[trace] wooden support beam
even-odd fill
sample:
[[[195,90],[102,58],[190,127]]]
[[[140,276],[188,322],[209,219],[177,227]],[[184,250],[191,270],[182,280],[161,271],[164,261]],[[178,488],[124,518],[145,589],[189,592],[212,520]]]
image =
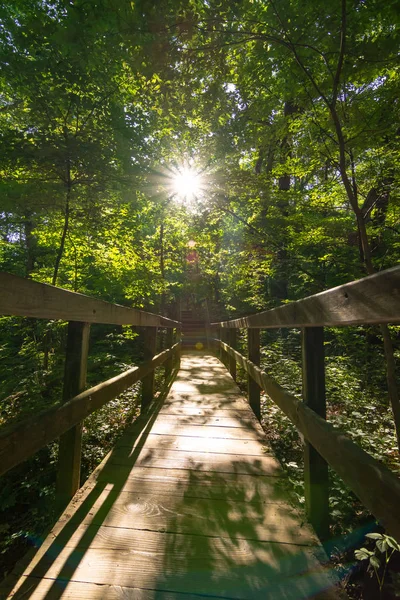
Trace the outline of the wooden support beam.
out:
[[[86,385],[87,361],[90,330],[89,323],[70,321],[68,325],[68,331],[64,373],[63,402],[67,402],[71,398],[83,391]],[[82,437],[82,421],[70,429],[60,437],[57,479],[57,504],[59,509],[65,508],[80,486],[81,451]]]
[[[172,355],[168,358],[165,363],[165,377],[167,378],[171,375],[173,368],[174,360],[174,356]],[[174,342],[174,329],[170,328],[168,328],[166,334],[166,349],[168,349],[172,347]]]
[[[237,338],[238,330],[236,329],[229,329],[228,332],[228,342],[231,347],[235,349],[237,349]],[[236,381],[237,377],[236,361],[234,357],[228,355],[228,359],[229,371],[233,379]]]
[[[181,346],[182,340],[182,335],[181,328],[179,327],[175,329],[174,338],[174,345],[178,348],[176,352],[173,355],[173,366],[177,369],[180,363]]]
[[[229,369],[229,356],[224,347],[222,347],[221,356],[222,361],[226,368]],[[228,344],[228,330],[223,328],[221,330],[221,340],[226,344]]]
[[[251,362],[260,367],[260,329],[247,329],[248,343],[248,357]],[[260,387],[249,374],[247,376],[249,404],[258,420],[261,420],[260,397]]]
[[[222,363],[223,359],[223,353],[222,346],[217,343],[215,350],[217,356],[221,361]],[[221,327],[218,327],[216,330],[216,339],[220,341],[222,341],[222,331],[223,331]]]
[[[155,373],[153,369],[150,373],[143,378],[142,383],[141,413],[142,412],[146,411],[153,398],[154,392],[154,381]],[[157,339],[157,327],[144,327],[144,359],[149,360],[153,358],[156,353]]]
[[[304,473],[306,513],[317,534],[321,540],[327,539],[329,535],[329,486],[328,463],[306,439],[304,445]],[[322,418],[326,419],[325,377],[324,356],[324,332],[322,327],[312,327],[303,329],[302,348],[303,399],[306,405]]]

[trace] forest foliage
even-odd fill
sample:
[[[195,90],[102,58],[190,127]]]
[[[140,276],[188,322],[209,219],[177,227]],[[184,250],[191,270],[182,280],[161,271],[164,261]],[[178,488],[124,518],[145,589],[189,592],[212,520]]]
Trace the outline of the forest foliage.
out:
[[[207,297],[212,318],[232,317],[276,306],[397,264],[400,242],[399,154],[400,146],[399,92],[399,18],[397,1],[357,0],[336,2],[317,0],[169,0],[165,2],[116,0],[86,1],[13,0],[0,6],[0,268],[12,273],[138,308],[164,312],[179,299],[193,295],[200,301]],[[398,456],[386,382],[382,332],[371,327],[354,331],[332,330],[326,339],[330,416],[380,458],[398,471]],[[0,422],[4,423],[60,399],[65,324],[2,317]],[[100,328],[92,341],[90,372],[124,369],[139,356],[131,328]],[[295,333],[265,338],[263,360],[282,383],[300,394],[299,343]],[[175,174],[185,165],[201,176],[201,192],[184,197],[170,190]],[[298,443],[270,406],[270,419],[292,448]],[[196,243],[198,278],[189,277],[188,241]],[[395,359],[400,356],[398,329],[391,328]]]

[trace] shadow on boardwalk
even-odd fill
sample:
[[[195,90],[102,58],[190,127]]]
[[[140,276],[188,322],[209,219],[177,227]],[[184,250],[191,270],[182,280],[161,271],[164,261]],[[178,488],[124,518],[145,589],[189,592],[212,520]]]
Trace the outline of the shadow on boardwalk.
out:
[[[315,536],[288,504],[282,485],[281,472],[275,459],[265,451],[262,432],[223,366],[213,357],[195,354],[184,357],[182,368],[168,395],[155,404],[152,411],[140,417],[121,439],[111,454],[75,498],[36,554],[17,566],[10,585],[15,585],[13,598],[42,600],[85,599],[127,600],[209,598],[263,599],[338,598],[340,594],[316,557],[320,552]]]

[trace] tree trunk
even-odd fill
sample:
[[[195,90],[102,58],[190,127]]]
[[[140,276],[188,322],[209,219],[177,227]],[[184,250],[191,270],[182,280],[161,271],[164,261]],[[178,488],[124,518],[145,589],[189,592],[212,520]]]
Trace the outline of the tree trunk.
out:
[[[70,212],[71,186],[71,181],[68,177],[67,186],[66,197],[64,217],[64,222],[62,234],[59,247],[57,252],[53,275],[52,280],[52,285],[56,285],[60,263],[64,252],[66,238],[69,226]]]
[[[363,257],[363,261],[368,275],[374,274],[376,271],[373,264],[370,245],[363,211],[358,205],[357,196],[347,172],[346,157],[346,143],[343,134],[339,117],[335,106],[331,105],[330,110],[335,127],[338,141],[340,157],[339,163],[341,176],[347,195],[350,204],[356,217]],[[395,361],[392,342],[389,329],[386,324],[381,324],[380,329],[383,339],[384,350],[386,361],[386,377],[390,402],[393,414],[394,421],[399,453],[400,453],[400,400],[395,370]]]
[[[36,239],[34,235],[33,236],[34,225],[31,211],[26,211],[25,215],[24,224],[25,243],[26,249],[26,277],[30,277],[31,274],[34,269],[35,261],[35,257]]]
[[[162,280],[162,291],[160,301],[160,314],[164,315],[166,301],[165,294],[165,286],[166,282],[165,277],[164,242],[164,214],[162,214],[160,228],[160,234],[159,238],[160,248],[160,272]]]

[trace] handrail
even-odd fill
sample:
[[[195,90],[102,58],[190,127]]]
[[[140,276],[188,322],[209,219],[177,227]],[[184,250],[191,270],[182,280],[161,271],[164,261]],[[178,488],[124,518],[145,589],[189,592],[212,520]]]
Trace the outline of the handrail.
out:
[[[141,412],[147,410],[153,398],[155,368],[164,363],[166,376],[172,372],[175,357],[180,347],[179,343],[172,346],[175,332],[180,327],[180,322],[155,314],[107,302],[68,290],[22,278],[8,273],[0,273],[0,314],[45,319],[58,319],[68,321],[68,329],[65,362],[63,392],[60,404],[15,425],[6,426],[0,430],[0,475],[30,456],[55,438],[60,437],[57,482],[57,502],[60,509],[66,505],[80,486],[81,447],[82,441],[82,421],[87,416],[136,382],[142,379],[141,400]],[[92,323],[139,326],[143,328],[144,363],[85,392],[90,329]],[[158,327],[168,328],[168,342],[172,347],[155,356]]]
[[[400,540],[400,520],[397,512],[400,502],[400,482],[397,477],[341,432],[326,421],[324,350],[324,326],[346,326],[368,324],[400,323],[400,265],[364,278],[276,308],[256,314],[211,324],[218,331],[220,340],[214,340],[221,357],[235,380],[237,362],[248,373],[248,388],[249,402],[256,416],[260,419],[260,390],[264,389],[270,397],[285,413],[304,436],[304,478],[306,513],[320,538],[329,537],[329,488],[328,463],[332,466],[363,503],[385,526],[389,532]],[[303,402],[297,399],[282,388],[260,368],[260,329],[283,328],[302,328],[302,356]],[[248,336],[248,359],[236,351],[236,331],[246,327]]]
[[[158,315],[144,311],[108,302],[47,284],[37,282],[4,272],[0,272],[0,314],[13,316],[32,317],[42,319],[57,319],[69,321],[123,325],[130,325],[152,327],[166,327],[174,328],[180,325],[180,322]]]
[[[91,388],[75,396],[65,403],[57,405],[15,424],[7,426],[0,430],[0,476],[12,468],[25,460],[40,449],[79,423],[85,418],[147,375],[170,358],[179,350],[180,341],[168,349],[139,365]]]
[[[211,323],[212,327],[231,328],[266,328],[321,326],[346,326],[364,324],[400,323],[400,266],[391,268],[355,281],[339,286],[309,297],[283,305],[273,309],[227,321]]]
[[[304,403],[288,392],[277,383],[260,368],[233,348],[219,339],[212,340],[232,357],[268,395],[288,417],[305,438],[331,466],[376,518],[380,520],[390,534],[400,540],[400,520],[399,516],[400,496],[400,480],[392,472],[366,452],[341,431],[326,421]]]

